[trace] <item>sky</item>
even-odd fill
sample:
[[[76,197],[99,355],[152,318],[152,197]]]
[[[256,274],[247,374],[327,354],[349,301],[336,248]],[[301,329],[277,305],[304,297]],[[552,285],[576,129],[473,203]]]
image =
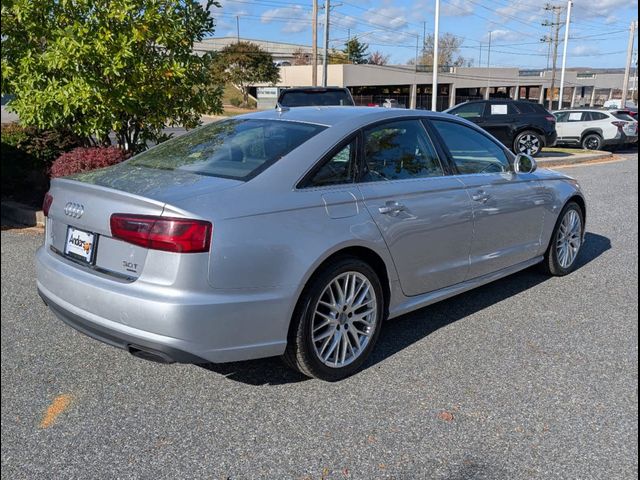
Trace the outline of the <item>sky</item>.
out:
[[[546,68],[548,60],[549,43],[541,42],[541,38],[552,34],[552,27],[541,25],[546,21],[552,23],[556,20],[553,12],[545,10],[546,0],[440,0],[440,33],[450,33],[459,37],[462,42],[460,53],[477,65],[487,66],[489,35],[491,31],[491,45],[490,66],[495,67]],[[416,42],[421,43],[424,31],[428,34],[434,31],[435,0],[332,0],[330,11],[330,47],[342,49],[347,38],[355,36],[369,45],[369,52],[379,51],[390,56],[390,64],[404,64],[415,57]],[[567,67],[582,67],[616,68],[625,66],[630,23],[638,18],[638,0],[573,0],[567,56]],[[215,37],[236,36],[237,30],[236,16],[242,38],[278,41],[311,45],[311,0],[219,0],[221,8],[213,7],[212,12],[217,22]],[[320,46],[323,36],[324,0],[318,0],[320,6],[318,36]],[[562,23],[566,20],[566,0],[558,0],[550,4],[564,7],[560,16]],[[564,34],[564,26],[560,29],[559,66]]]

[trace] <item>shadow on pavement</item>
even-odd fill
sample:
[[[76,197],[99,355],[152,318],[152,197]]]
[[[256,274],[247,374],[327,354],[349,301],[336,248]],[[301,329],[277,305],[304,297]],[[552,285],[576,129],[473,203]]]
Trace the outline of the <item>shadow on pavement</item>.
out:
[[[364,366],[363,370],[371,367],[418,341],[439,329],[529,289],[549,279],[535,266],[478,288],[389,321],[384,325],[378,342]],[[289,369],[276,357],[271,358],[222,364],[204,364],[199,366],[223,375],[232,380],[252,385],[276,385],[301,382],[309,379],[303,375]],[[588,231],[578,260],[577,269],[582,268],[611,248],[611,243],[608,238]]]

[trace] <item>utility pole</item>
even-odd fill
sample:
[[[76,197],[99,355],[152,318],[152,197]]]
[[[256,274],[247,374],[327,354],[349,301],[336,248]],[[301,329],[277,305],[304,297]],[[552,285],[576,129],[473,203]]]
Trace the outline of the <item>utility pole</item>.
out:
[[[481,67],[482,63],[482,46],[483,46],[482,42],[479,42],[479,52],[478,67]]]
[[[491,99],[490,98],[490,87],[491,80],[490,59],[491,47],[492,35],[493,31],[489,31],[488,41],[487,64],[488,73],[487,74],[487,85],[485,94],[484,98],[487,100]]]
[[[548,43],[548,48],[546,66],[546,70],[548,71],[550,67],[551,48],[552,44],[552,37],[546,35],[540,38],[540,42]]]
[[[324,42],[324,50],[323,67],[323,71],[322,86],[325,87],[327,86],[328,53],[329,35],[329,24],[330,0],[325,0],[325,9]]]
[[[555,22],[550,22],[546,21],[541,25],[546,26],[554,26],[552,65],[552,73],[550,89],[549,105],[549,109],[553,109],[553,100],[555,87],[557,56],[559,37],[559,31],[562,24],[560,21],[560,15],[564,7],[548,4],[547,3],[544,10],[555,12]]]
[[[350,49],[350,45],[351,47],[350,40],[351,40],[350,33],[350,28],[348,28],[348,33],[347,52],[347,63],[351,64]]]
[[[239,16],[236,16],[237,30],[237,43],[240,43],[240,37],[239,20]]]
[[[634,59],[634,71],[632,89],[632,100],[636,105],[637,106],[637,98],[638,76],[638,52],[636,51]]]
[[[492,35],[492,31],[489,31],[488,42],[488,47],[487,64],[487,68],[490,68],[490,59],[491,47]]]
[[[572,0],[568,0],[567,5],[567,13],[565,27],[565,33],[563,49],[563,54],[561,72],[560,86],[559,93],[559,109],[562,109],[563,102],[564,88],[565,73],[566,63],[567,50],[569,38],[569,33],[571,16]],[[574,90],[575,92],[575,85]]]
[[[622,90],[621,107],[625,109],[628,90],[629,76],[633,55],[636,22],[632,21],[630,25],[629,38],[628,48],[627,55],[627,59],[625,67],[625,71]]]
[[[435,112],[437,109],[438,78],[439,57],[438,56],[439,32],[440,0],[435,0],[435,15],[434,38],[433,63],[432,86],[432,95],[431,110]]]
[[[317,68],[318,64],[317,37],[318,10],[318,0],[313,0],[312,13],[312,86],[317,86]]]

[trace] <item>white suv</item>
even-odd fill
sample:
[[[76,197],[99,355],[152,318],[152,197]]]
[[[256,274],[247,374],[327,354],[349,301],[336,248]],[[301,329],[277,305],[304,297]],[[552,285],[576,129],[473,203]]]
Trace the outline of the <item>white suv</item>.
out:
[[[590,109],[572,109],[552,112],[556,118],[557,144],[574,145],[591,150],[598,150],[606,146],[616,146],[631,143],[636,143],[638,139],[638,123],[628,116],[604,110]]]

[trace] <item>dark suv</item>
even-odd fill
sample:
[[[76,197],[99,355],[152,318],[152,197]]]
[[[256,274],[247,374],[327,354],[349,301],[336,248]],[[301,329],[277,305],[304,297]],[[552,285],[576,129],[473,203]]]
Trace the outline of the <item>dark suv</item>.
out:
[[[348,88],[336,87],[304,87],[302,88],[290,88],[282,90],[279,95],[277,105],[284,107],[319,106],[354,106],[354,101]]]
[[[553,146],[556,141],[555,117],[540,104],[530,102],[505,99],[492,99],[465,102],[445,111],[449,113],[459,116],[475,123],[487,131],[516,153],[525,153],[535,156],[539,154],[544,146]]]

